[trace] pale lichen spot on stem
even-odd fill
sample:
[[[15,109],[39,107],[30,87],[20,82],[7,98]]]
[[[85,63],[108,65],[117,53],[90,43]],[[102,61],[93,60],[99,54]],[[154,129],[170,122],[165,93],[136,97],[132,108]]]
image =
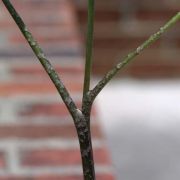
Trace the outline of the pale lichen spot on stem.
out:
[[[141,47],[140,45],[136,50],[137,54],[141,54],[140,53],[143,49],[142,45]]]
[[[53,68],[47,59],[43,59],[46,61],[46,70],[48,73],[49,74],[53,73],[54,68],[53,70]],[[55,78],[57,78],[56,76]]]
[[[122,62],[121,62],[117,64],[116,67],[118,70],[121,69],[122,65]]]
[[[25,33],[26,32],[28,32],[28,29],[26,25],[24,28]]]
[[[37,57],[42,60],[42,59],[47,61],[45,56],[43,52],[39,49],[39,52],[37,53]]]
[[[65,101],[69,106],[72,102],[72,99],[69,97],[65,97]]]
[[[34,41],[30,42],[31,47],[32,46],[35,46],[37,44],[35,43],[37,42]]]
[[[161,33],[163,33],[165,29],[164,27],[161,27],[160,30]]]

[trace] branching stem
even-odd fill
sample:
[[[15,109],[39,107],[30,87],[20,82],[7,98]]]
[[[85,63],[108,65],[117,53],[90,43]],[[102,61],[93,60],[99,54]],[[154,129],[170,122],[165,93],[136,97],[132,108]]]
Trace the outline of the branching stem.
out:
[[[94,0],[88,0],[88,27],[86,49],[86,56],[85,71],[84,84],[82,106],[82,111],[78,110],[76,106],[70,95],[57,73],[52,66],[49,61],[45,56],[42,50],[27,28],[23,21],[16,11],[12,5],[9,0],[2,0],[2,1],[6,7],[16,23],[32,49],[47,73],[54,84],[73,118],[76,128],[79,140],[81,152],[82,162],[83,166],[84,180],[96,180],[94,166],[92,145],[91,141],[90,118],[91,107],[95,98],[106,85],[117,73],[137,56],[145,49],[161,37],[161,35],[169,29],[176,23],[180,20],[180,11],[162,27],[161,27],[159,31],[151,36],[143,43],[136,49],[130,53],[104,76],[92,90],[90,90],[90,81],[92,61],[93,38],[94,20]]]
[[[108,83],[122,68],[128,64],[137,56],[145,49],[147,48],[161,37],[161,35],[165,33],[168,30],[175,24],[180,20],[180,12],[179,12],[174,16],[162,27],[160,29],[158,32],[150,36],[145,42],[141,44],[138,48],[131,52],[126,56],[112,69],[106,74],[90,92],[90,98],[92,102],[95,98],[100,92]]]

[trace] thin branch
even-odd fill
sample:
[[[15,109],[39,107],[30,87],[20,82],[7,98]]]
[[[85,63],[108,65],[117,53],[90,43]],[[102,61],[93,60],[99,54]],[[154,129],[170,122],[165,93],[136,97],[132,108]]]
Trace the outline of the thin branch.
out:
[[[93,41],[94,25],[94,10],[95,12],[94,7],[94,0],[88,0],[88,28],[86,44],[86,55],[85,70],[84,83],[83,96],[83,100],[85,95],[89,90],[90,84],[90,80],[92,64],[92,57]]]
[[[28,42],[33,51],[37,57],[52,81],[57,89],[65,104],[72,116],[74,117],[76,113],[77,108],[74,102],[70,96],[68,92],[63,83],[54,69],[51,64],[45,56],[42,50],[32,35],[28,30],[25,24],[10,2],[9,0],[2,0],[4,4],[13,18],[16,23],[21,31],[25,38]]]
[[[89,96],[92,102],[95,98],[105,86],[122,68],[128,64],[137,56],[145,49],[147,48],[161,37],[162,34],[164,33],[174,25],[180,20],[180,12],[179,12],[174,16],[162,27],[160,29],[158,32],[152,35],[143,43],[136,49],[130,53],[125,57],[112,69],[102,78],[94,88],[90,91]]]

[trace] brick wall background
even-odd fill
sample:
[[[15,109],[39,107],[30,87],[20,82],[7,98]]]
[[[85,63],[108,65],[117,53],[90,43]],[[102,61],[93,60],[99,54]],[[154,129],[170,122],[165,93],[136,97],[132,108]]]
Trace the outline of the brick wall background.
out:
[[[155,32],[172,16],[180,10],[180,0],[159,0],[155,2],[151,0],[113,0],[109,1],[99,0],[96,3],[96,12],[95,35],[95,41],[94,48],[95,46],[94,61],[94,72],[98,74],[104,74],[111,67],[130,51],[135,48],[152,34]],[[180,77],[180,63],[179,59],[180,37],[180,25],[177,23],[176,27],[166,34],[157,42],[147,50],[125,70],[120,75],[122,76],[143,78],[141,77],[158,78],[160,77],[165,78]],[[86,1],[80,0],[76,0],[76,2],[78,9],[79,20],[82,32],[85,32],[86,26]]]
[[[60,98],[51,82],[22,36],[9,14],[0,1],[0,180],[25,180],[29,179],[48,180],[67,180],[82,179],[82,173],[78,142],[72,120]],[[86,24],[86,1],[80,0],[76,0],[72,1],[68,0],[11,0],[36,38],[39,42],[54,66],[67,86],[76,102],[80,104],[82,88],[83,72],[83,40]],[[97,74],[105,73],[111,66],[128,52],[137,46],[179,10],[180,4],[178,0],[161,0],[154,3],[149,0],[113,0],[109,1],[99,0],[96,3],[94,71]],[[180,30],[179,24],[137,59],[134,63],[120,74],[126,77],[148,77],[152,78],[163,77],[180,77],[180,70],[179,51],[180,45]],[[106,146],[105,139],[96,114],[96,108],[93,108],[92,123],[93,142],[96,165],[97,177],[98,180],[109,180],[114,179],[109,152]]]
[[[73,122],[60,98],[51,82],[25,41],[9,14],[0,1],[0,180],[69,180],[82,179],[82,174],[81,161],[79,151],[79,147]],[[76,102],[80,104],[82,88],[83,69],[82,42],[79,33],[74,4],[68,0],[12,0],[12,2],[23,18],[38,41],[39,41],[47,55],[55,66]],[[92,126],[93,142],[96,166],[97,180],[114,180],[111,163],[103,134],[94,109],[92,116]]]

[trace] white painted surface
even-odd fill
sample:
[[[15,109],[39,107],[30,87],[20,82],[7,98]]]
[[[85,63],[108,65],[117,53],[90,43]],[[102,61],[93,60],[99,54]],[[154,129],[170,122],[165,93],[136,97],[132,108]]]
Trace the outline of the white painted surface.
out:
[[[113,161],[117,174],[119,180],[179,180],[180,174],[180,80],[166,81],[148,81],[126,80],[116,80],[103,90],[98,97],[97,101],[99,109],[99,115],[105,130],[112,155]]]

